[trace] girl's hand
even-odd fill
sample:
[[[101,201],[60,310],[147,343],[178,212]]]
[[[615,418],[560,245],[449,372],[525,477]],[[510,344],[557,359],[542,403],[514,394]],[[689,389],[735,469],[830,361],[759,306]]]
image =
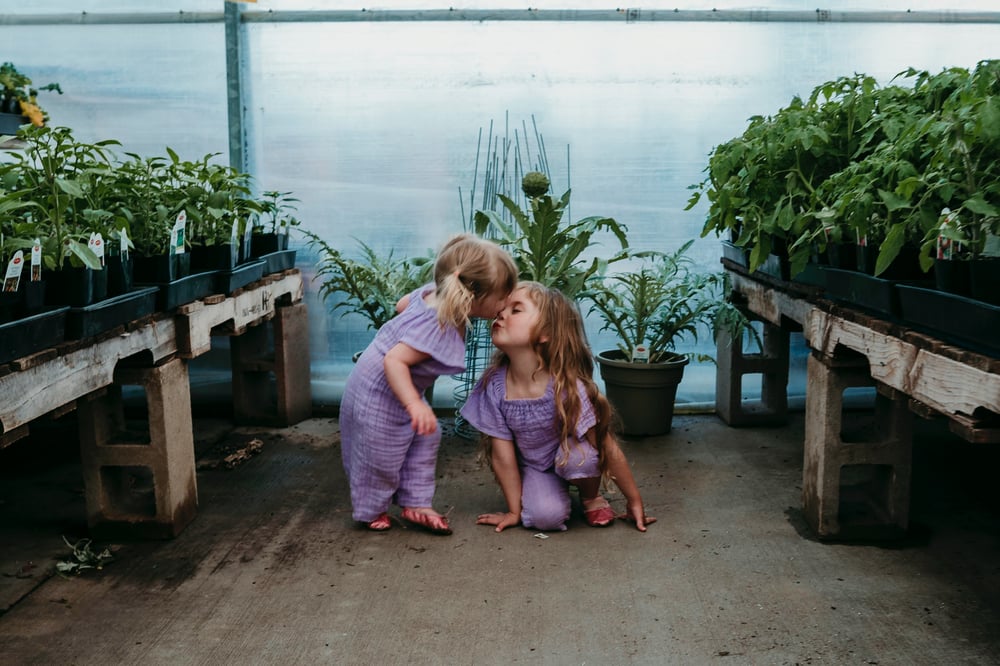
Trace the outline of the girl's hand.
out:
[[[499,533],[508,527],[512,527],[517,525],[521,522],[519,515],[511,512],[504,512],[502,513],[497,513],[481,514],[477,520],[477,524],[493,525],[496,526],[495,531]]]
[[[649,517],[645,515],[643,506],[641,502],[629,503],[628,505],[625,513],[618,516],[618,518],[634,523],[637,529],[641,532],[645,532],[647,526],[657,521],[656,517]]]
[[[405,406],[407,412],[411,419],[411,428],[420,435],[426,435],[436,431],[438,425],[437,418],[429,404],[422,400],[415,400]]]

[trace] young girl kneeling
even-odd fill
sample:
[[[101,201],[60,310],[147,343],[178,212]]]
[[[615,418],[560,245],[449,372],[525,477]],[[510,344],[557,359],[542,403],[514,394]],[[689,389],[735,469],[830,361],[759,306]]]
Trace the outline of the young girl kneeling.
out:
[[[578,307],[559,291],[531,282],[521,282],[492,326],[492,341],[499,351],[461,410],[461,415],[487,438],[490,463],[506,500],[508,512],[481,514],[476,522],[496,526],[496,532],[517,524],[540,530],[565,530],[571,507],[568,485],[577,486],[587,524],[597,527],[608,526],[618,517],[632,521],[641,532],[656,519],[645,515],[642,499],[624,455],[609,428],[613,410],[592,379],[593,361]],[[627,500],[626,513],[617,516],[599,490],[604,476],[610,476]]]

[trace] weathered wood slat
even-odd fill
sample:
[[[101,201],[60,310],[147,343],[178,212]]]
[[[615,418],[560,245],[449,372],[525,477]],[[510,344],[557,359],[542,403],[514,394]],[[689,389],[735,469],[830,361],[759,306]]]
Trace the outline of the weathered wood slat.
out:
[[[914,344],[813,308],[808,317],[803,332],[811,348],[829,356],[837,356],[839,346],[856,351],[868,358],[872,378],[894,388],[947,415],[958,414],[972,415],[977,408],[1000,413],[1000,376],[926,350],[917,348]]]
[[[180,313],[178,317],[178,353],[183,358],[194,358],[210,350],[212,330],[224,324],[228,325],[228,330],[237,334],[253,323],[273,316],[278,298],[288,296],[293,303],[301,300],[304,290],[304,285],[300,273],[293,271],[282,275],[279,279],[265,282],[257,288],[243,292],[215,303],[203,303],[201,307]]]
[[[76,400],[114,383],[114,373],[119,361],[140,354],[148,355],[144,362],[155,364],[175,355],[190,358],[210,349],[211,330],[222,323],[231,323],[238,330],[273,317],[277,300],[296,302],[302,299],[304,286],[300,271],[292,270],[264,280],[230,297],[213,298],[181,306],[176,316],[162,315],[147,318],[92,340],[72,341],[3,366],[9,371],[0,375],[0,436],[0,448],[24,435],[28,422],[64,408],[72,409]]]

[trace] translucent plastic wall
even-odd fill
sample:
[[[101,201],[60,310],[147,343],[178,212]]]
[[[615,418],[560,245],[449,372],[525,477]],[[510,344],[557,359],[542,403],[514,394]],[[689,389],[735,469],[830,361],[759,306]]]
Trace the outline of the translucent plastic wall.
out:
[[[263,188],[295,191],[303,225],[352,255],[358,239],[382,251],[423,254],[462,228],[469,211],[480,131],[512,136],[534,122],[544,139],[556,191],[572,186],[572,218],[607,214],[626,224],[634,248],[668,250],[700,234],[705,209],[683,211],[691,184],[699,182],[712,147],[742,132],[750,115],[772,113],[822,82],[858,71],[885,81],[909,66],[935,71],[1000,56],[1000,25],[995,23],[619,22],[410,21],[382,22],[245,23],[245,93],[250,166]],[[86,139],[118,138],[134,153],[162,153],[166,145],[187,157],[228,152],[224,28],[220,21],[201,24],[0,26],[7,57],[39,82],[59,81],[66,94],[41,99],[56,124],[69,126]],[[310,284],[311,350],[317,402],[336,402],[355,353],[374,335],[361,320],[330,315]],[[713,400],[714,367],[690,367],[679,399],[702,403]],[[839,9],[993,10],[983,2],[948,8],[935,3],[837,3]],[[245,4],[245,11],[353,8],[357,3],[280,2]],[[708,269],[718,268],[719,244],[712,236],[696,241],[696,258]],[[158,5],[157,11],[221,12],[220,2],[190,2],[178,7]],[[79,3],[34,1],[31,12],[80,12]],[[148,2],[101,3],[95,11],[148,11]],[[613,347],[613,340],[590,326],[594,349]],[[313,268],[308,248],[300,246],[300,266],[309,280]],[[771,9],[810,10],[800,2],[774,2]],[[508,2],[493,2],[492,7],[518,7]],[[577,7],[608,6],[591,2]]]

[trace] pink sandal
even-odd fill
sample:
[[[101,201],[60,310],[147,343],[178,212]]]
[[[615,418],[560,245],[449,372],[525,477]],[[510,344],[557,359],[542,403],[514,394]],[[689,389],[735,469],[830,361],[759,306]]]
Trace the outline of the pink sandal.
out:
[[[368,529],[374,531],[385,531],[391,528],[391,521],[389,516],[387,513],[383,513],[367,524]]]
[[[608,501],[602,495],[598,497],[582,501],[584,508],[584,518],[588,525],[592,527],[605,527],[611,525],[615,520],[617,515],[611,507]]]
[[[400,518],[405,521],[411,524],[422,527],[435,534],[444,535],[451,535],[452,531],[445,517],[435,513],[427,513],[423,510],[411,508],[403,508]]]

